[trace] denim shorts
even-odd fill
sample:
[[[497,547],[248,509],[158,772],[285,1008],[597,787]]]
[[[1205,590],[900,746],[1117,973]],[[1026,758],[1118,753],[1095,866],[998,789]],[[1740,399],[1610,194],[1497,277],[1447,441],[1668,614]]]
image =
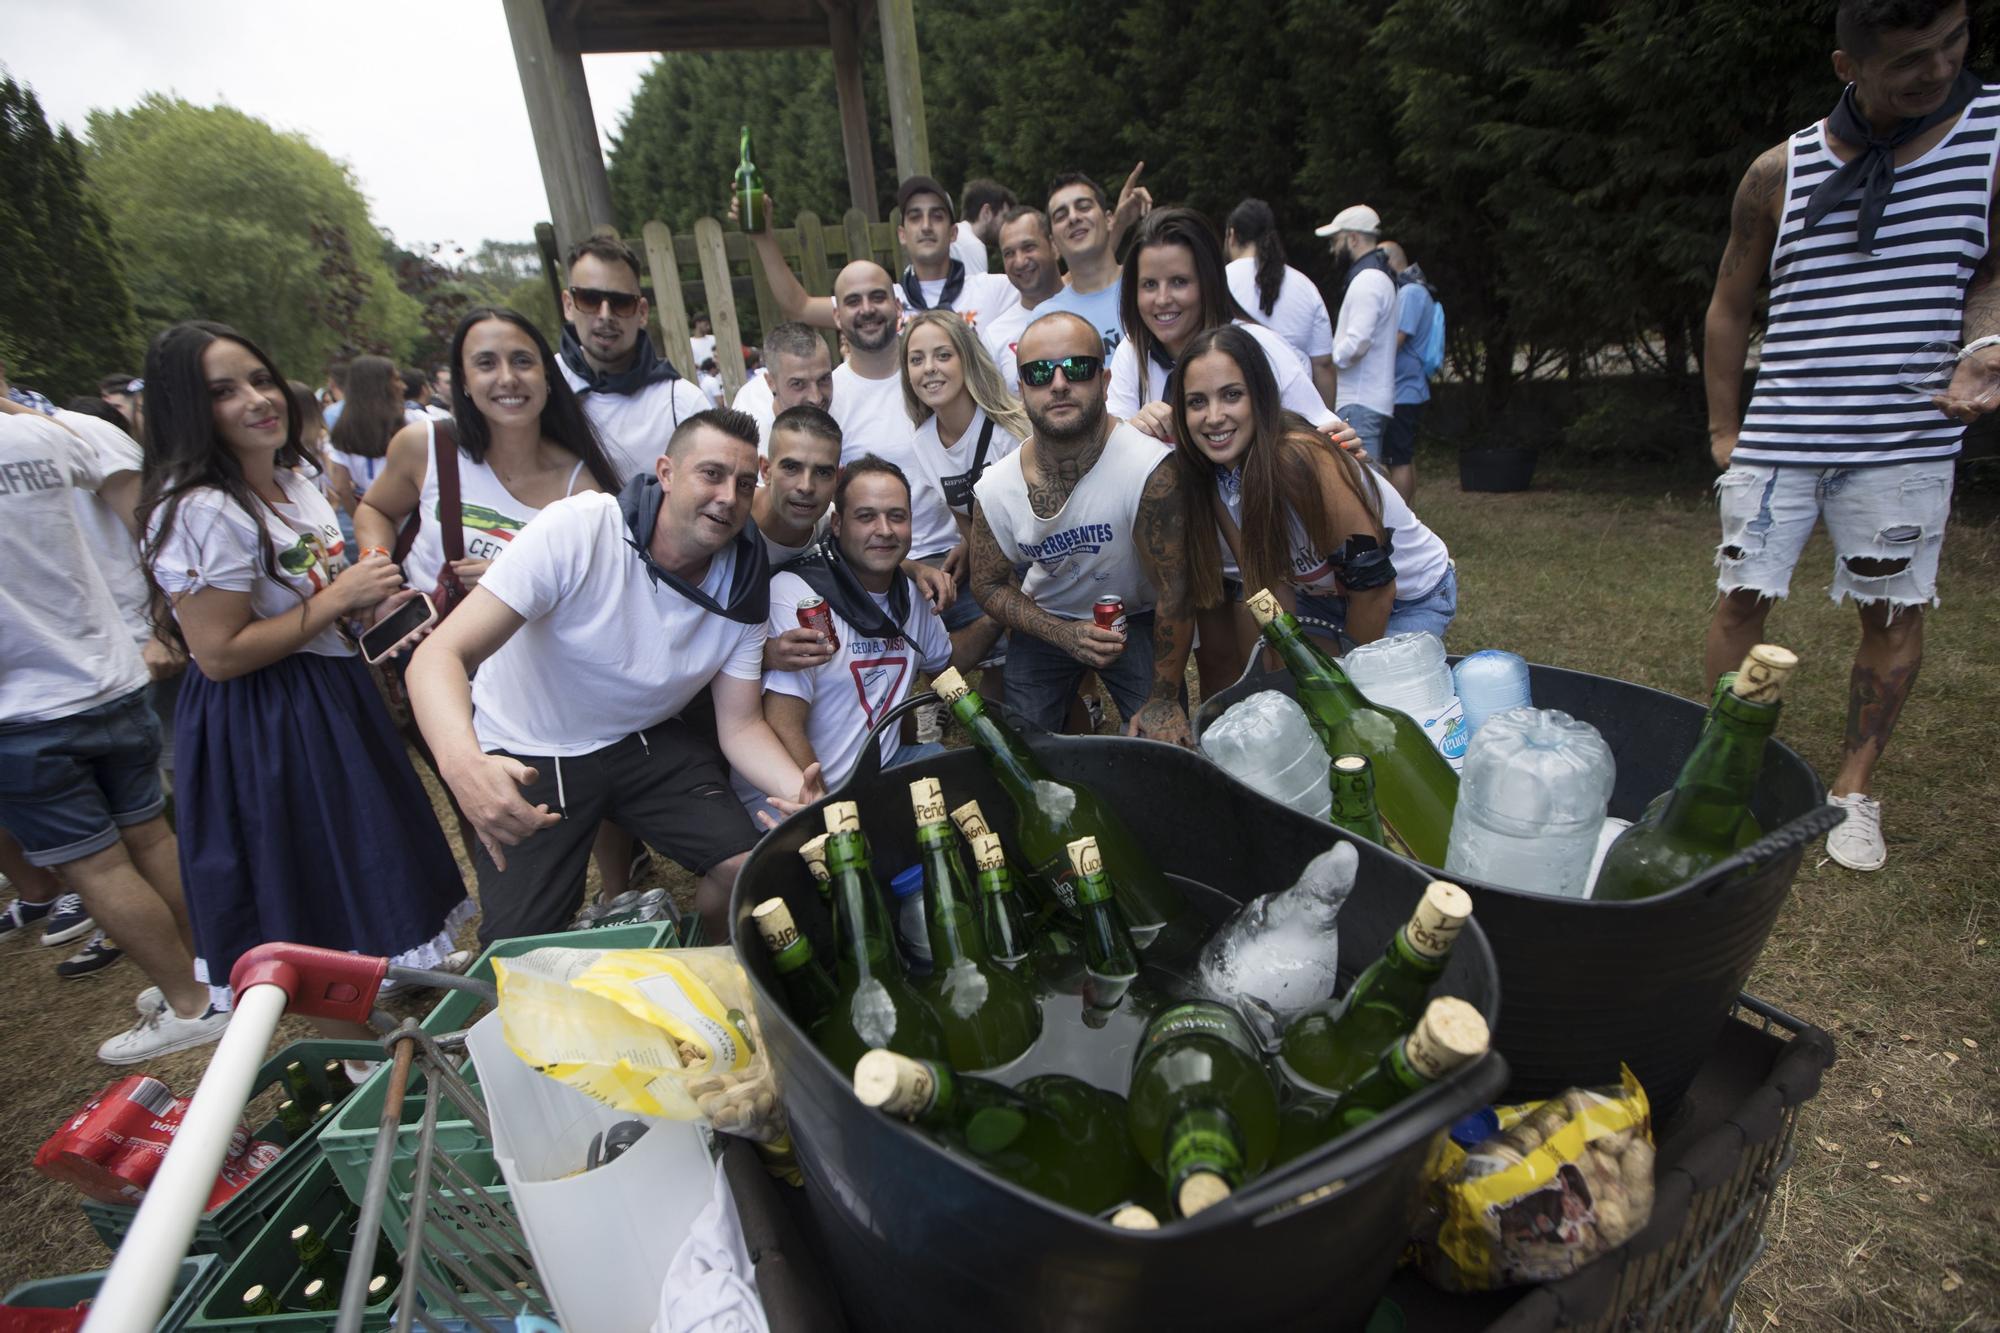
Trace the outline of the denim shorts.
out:
[[[149,686],[69,717],[0,727],[0,822],[21,844],[30,865],[55,867],[99,852],[118,842],[120,829],[144,823],[163,813],[165,800],[158,770],[162,744],[160,724],[149,703]]]
[[[1813,467],[1734,464],[1716,481],[1722,536],[1717,549],[1718,589],[1723,593],[1749,590],[1769,599],[1787,596],[1790,576],[1819,518],[1823,516],[1836,554],[1830,596],[1837,603],[1850,596],[1860,604],[1885,603],[1894,609],[1936,603],[1937,572],[1955,475],[1952,461],[1930,461],[1874,467]],[[1853,560],[1889,562],[1890,572],[1859,574],[1848,566]]]
[[[1390,415],[1359,404],[1345,404],[1334,409],[1336,416],[1353,428],[1368,456],[1379,464],[1384,462],[1384,443]]]
[[[1059,730],[1083,677],[1092,670],[1053,644],[1024,632],[1011,646],[1005,669],[1005,712],[1052,733]],[[1094,671],[1111,696],[1127,722],[1149,699],[1153,683],[1153,611],[1128,614],[1125,649],[1111,665]]]
[[[1382,462],[1386,466],[1403,466],[1413,464],[1417,434],[1427,403],[1398,403],[1385,431]]]
[[[1446,573],[1429,591],[1416,597],[1395,599],[1384,631],[1385,635],[1425,631],[1443,640],[1456,614],[1458,586],[1454,566],[1448,565]],[[1330,626],[1339,633],[1345,646],[1345,626],[1347,603],[1346,598],[1301,592],[1297,597],[1298,614],[1302,619]]]

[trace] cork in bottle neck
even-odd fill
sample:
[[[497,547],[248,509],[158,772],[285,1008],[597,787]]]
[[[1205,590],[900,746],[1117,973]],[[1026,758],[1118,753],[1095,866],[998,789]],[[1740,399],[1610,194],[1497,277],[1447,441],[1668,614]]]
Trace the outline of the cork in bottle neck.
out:
[[[932,688],[937,697],[946,704],[950,704],[969,693],[969,687],[957,669],[948,667],[933,679]]]
[[[1405,929],[1405,937],[1413,951],[1428,959],[1438,959],[1448,954],[1473,911],[1470,896],[1463,888],[1447,881],[1437,880],[1430,883]]]
[[[1003,846],[998,834],[984,833],[972,838],[972,847],[976,868],[982,871],[1003,869],[1006,864]]]
[[[830,877],[826,847],[829,835],[822,833],[809,840],[799,848],[799,853],[806,863],[812,876],[819,881],[827,881]]]
[[[895,1115],[914,1116],[929,1106],[936,1092],[936,1078],[930,1067],[921,1062],[888,1050],[877,1048],[866,1052],[856,1063],[853,1073],[854,1092],[864,1106]]]
[[[950,815],[963,836],[969,841],[993,832],[976,800],[971,800],[953,810]]]
[[[1282,611],[1282,607],[1272,592],[1267,589],[1262,589],[1246,598],[1246,604],[1261,628],[1270,624]]]
[[[1405,1043],[1404,1054],[1410,1067],[1428,1081],[1435,1082],[1453,1070],[1485,1054],[1490,1043],[1490,1033],[1484,1018],[1470,1004],[1454,997],[1440,997],[1430,1002],[1422,1018]]]
[[[859,831],[861,827],[858,814],[858,803],[846,801],[832,803],[825,807],[824,817],[828,834]]]
[[[1101,874],[1103,870],[1102,857],[1094,836],[1085,836],[1069,843],[1067,847],[1068,856],[1076,874],[1080,876],[1091,876]]]
[[[794,944],[799,937],[795,921],[784,899],[775,897],[758,904],[752,911],[753,922],[769,951],[774,954],[780,953]]]
[[[1746,656],[1731,687],[1731,692],[1745,701],[1769,705],[1779,702],[1787,679],[1798,665],[1797,654],[1775,644],[1760,644],[1753,647]]]
[[[932,776],[910,782],[909,787],[916,824],[921,828],[948,822],[947,810],[940,781]]]

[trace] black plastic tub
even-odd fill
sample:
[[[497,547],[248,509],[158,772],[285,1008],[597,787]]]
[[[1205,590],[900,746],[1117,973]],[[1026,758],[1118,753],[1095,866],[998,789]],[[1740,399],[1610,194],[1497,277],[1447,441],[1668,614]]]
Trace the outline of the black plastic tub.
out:
[[[1775,741],[1769,745],[1753,809],[1768,832],[1763,840],[1667,894],[1642,902],[1597,902],[1545,896],[1467,879],[1476,914],[1497,958],[1507,1003],[1495,1036],[1513,1074],[1510,1099],[1551,1095],[1571,1086],[1616,1083],[1620,1061],[1629,1064],[1646,1089],[1661,1123],[1668,1119],[1713,1046],[1769,935],[1808,844],[1839,821],[1816,774],[1793,750]],[[1533,704],[1563,710],[1597,728],[1614,755],[1618,772],[1608,811],[1635,820],[1652,797],[1671,786],[1698,737],[1706,712],[1702,705],[1647,687],[1564,668],[1530,666]],[[1203,702],[1194,723],[1199,733],[1233,703],[1266,689],[1295,693],[1288,671],[1261,672],[1254,665],[1244,678]],[[1277,816],[1310,824],[1318,822],[1257,796]]]
[[[868,1330],[994,1329],[1003,1330],[1311,1329],[1318,1333],[1361,1328],[1393,1272],[1419,1193],[1421,1168],[1434,1137],[1464,1114],[1491,1101],[1508,1080],[1503,1059],[1491,1053],[1364,1128],[1253,1182],[1197,1218],[1150,1233],[1127,1232],[1057,1207],[950,1156],[914,1129],[859,1106],[848,1081],[786,1016],[773,973],[747,916],[759,900],[782,895],[817,949],[827,948],[829,922],[796,849],[824,828],[821,806],[813,806],[765,836],[740,874],[732,905],[738,953],[752,978],[815,1217],[847,1315]],[[1305,863],[1346,834],[1277,809],[1194,753],[1143,740],[1036,737],[1030,743],[1056,776],[1088,783],[1125,817],[1167,870],[1242,900],[1292,882]],[[857,777],[835,798],[856,800],[879,867],[899,867],[916,856],[907,781],[938,776],[952,805],[977,797],[1013,852],[1011,804],[975,750],[955,750],[935,760]],[[1417,866],[1359,841],[1361,872],[1339,922],[1344,981],[1377,956],[1413,909],[1429,877]],[[1491,952],[1477,928],[1462,934],[1437,993],[1461,996],[1495,1020],[1501,999]]]

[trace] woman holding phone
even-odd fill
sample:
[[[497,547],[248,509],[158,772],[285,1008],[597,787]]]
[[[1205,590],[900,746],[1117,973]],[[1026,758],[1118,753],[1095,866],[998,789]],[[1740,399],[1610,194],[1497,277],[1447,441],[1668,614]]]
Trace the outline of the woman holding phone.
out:
[[[302,445],[300,412],[270,357],[227,325],[187,321],[160,333],[147,353],[145,403],[153,434],[141,481],[142,564],[171,609],[169,631],[190,653],[176,715],[176,803],[181,867],[197,951],[197,975],[226,1008],[230,970],[243,953],[264,941],[283,940],[384,955],[404,965],[437,967],[453,951],[449,931],[471,911],[457,866],[344,622],[414,596],[385,555],[351,561],[332,509],[320,493]]]
[[[1227,323],[1189,339],[1169,383],[1176,454],[1187,498],[1190,580],[1201,642],[1214,656],[1201,661],[1204,691],[1220,688],[1241,669],[1258,635],[1239,605],[1245,590],[1268,588],[1312,630],[1364,644],[1393,633],[1428,631],[1442,639],[1456,612],[1457,582],[1447,547],[1367,465],[1283,408],[1273,364],[1250,329]]]

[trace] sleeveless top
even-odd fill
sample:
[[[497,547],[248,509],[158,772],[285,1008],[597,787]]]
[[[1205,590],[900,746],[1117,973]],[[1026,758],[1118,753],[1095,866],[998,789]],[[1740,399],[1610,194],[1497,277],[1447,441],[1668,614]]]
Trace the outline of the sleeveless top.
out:
[[[1966,427],[1940,413],[1924,395],[1899,385],[1899,371],[1927,343],[1960,341],[1966,287],[1988,247],[1988,220],[2000,131],[2000,87],[1986,87],[1943,138],[1919,159],[1899,166],[1871,255],[1858,248],[1858,188],[1808,231],[1803,220],[1810,192],[1841,163],[1831,149],[1824,120],[1801,130],[1788,141],[1783,215],[1771,262],[1769,316],[1758,373],[1734,458],[1748,464],[1819,467],[1887,465],[1954,458],[1959,452]]]
[[[1151,610],[1158,597],[1139,560],[1134,537],[1135,516],[1148,478],[1170,451],[1167,446],[1122,422],[1112,429],[1103,451],[1055,517],[1038,517],[1029,502],[1020,449],[990,464],[974,489],[978,505],[1003,553],[1019,567],[1026,566],[1022,589],[1041,609],[1068,619],[1089,618],[1099,595],[1119,595],[1128,615]]]
[[[1403,602],[1419,599],[1435,589],[1449,568],[1450,556],[1445,543],[1414,514],[1397,490],[1376,478],[1383,526],[1390,536],[1392,562],[1396,571],[1396,601]],[[1338,574],[1325,553],[1316,550],[1295,513],[1288,506],[1286,513],[1292,574],[1289,580],[1300,591],[1323,595],[1339,595]],[[1217,491],[1240,533],[1242,522],[1241,469],[1215,469]],[[1217,533],[1225,579],[1240,580],[1241,575],[1225,537]]]
[[[490,560],[498,556],[525,525],[542,511],[522,503],[512,495],[488,465],[474,462],[462,449],[457,454],[465,557]],[[445,561],[439,526],[447,520],[439,511],[436,431],[434,421],[427,429],[429,460],[417,510],[423,519],[404,564],[408,585],[428,592],[436,583]],[[565,495],[573,494],[583,463],[580,459],[569,476]]]

